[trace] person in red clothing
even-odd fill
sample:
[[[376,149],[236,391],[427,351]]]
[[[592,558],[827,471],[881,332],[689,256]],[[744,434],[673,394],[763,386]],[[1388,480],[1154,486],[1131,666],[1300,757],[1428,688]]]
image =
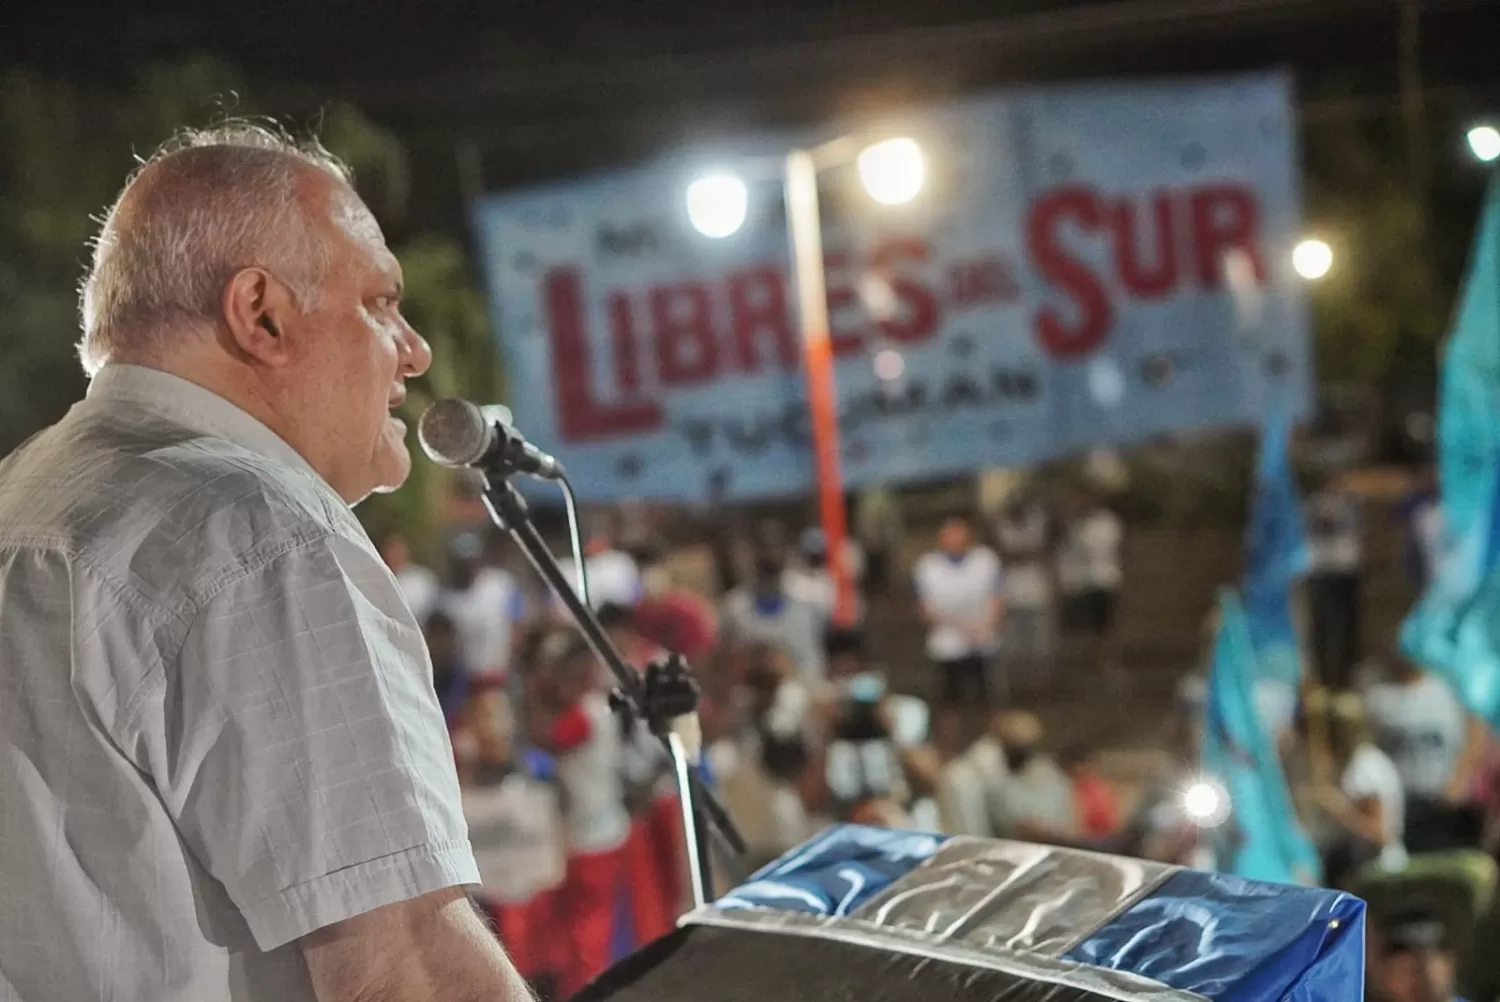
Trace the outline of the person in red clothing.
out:
[[[686,864],[680,802],[668,755],[643,724],[638,724],[627,749],[626,779],[633,787],[631,801],[636,805],[627,852],[631,907],[637,941],[643,944],[670,932],[684,903]],[[667,651],[643,635],[637,623],[637,610],[607,604],[599,612],[600,621],[627,662],[641,672],[655,659],[666,656]]]
[[[534,731],[543,747],[554,755],[564,811],[563,823],[566,849],[565,876],[556,900],[556,912],[567,947],[560,964],[559,987],[564,997],[573,995],[608,966],[615,927],[616,908],[624,883],[630,827],[620,767],[622,752],[621,728],[599,686],[593,656],[582,643],[574,640],[558,658],[539,673],[532,688]]]
[[[1119,829],[1121,821],[1118,797],[1112,785],[1099,774],[1089,750],[1076,746],[1065,750],[1058,758],[1072,785],[1076,816],[1078,820],[1081,834],[1089,839],[1102,839],[1112,835]]]
[[[681,654],[692,663],[710,656],[718,640],[718,623],[716,611],[710,602],[676,583],[669,568],[663,563],[655,563],[642,570],[643,599],[634,607],[634,623],[638,634],[665,649]]]

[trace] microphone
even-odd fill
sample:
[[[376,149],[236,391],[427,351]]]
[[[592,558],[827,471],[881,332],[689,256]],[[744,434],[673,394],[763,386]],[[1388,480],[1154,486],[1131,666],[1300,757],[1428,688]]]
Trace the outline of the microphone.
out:
[[[434,462],[447,467],[474,468],[504,476],[515,471],[543,479],[561,479],[564,474],[562,465],[553,457],[530,444],[510,422],[511,411],[503,406],[483,407],[459,398],[448,398],[437,401],[428,407],[419,420],[418,437],[424,451]]]

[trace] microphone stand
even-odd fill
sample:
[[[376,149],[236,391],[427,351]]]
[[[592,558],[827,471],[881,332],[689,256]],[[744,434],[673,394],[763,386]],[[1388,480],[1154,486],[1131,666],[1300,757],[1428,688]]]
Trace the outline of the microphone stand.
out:
[[[728,813],[702,779],[680,735],[671,728],[677,718],[696,714],[700,692],[685,659],[676,653],[650,663],[643,676],[626,663],[589,606],[583,603],[529,516],[525,500],[507,478],[510,471],[498,462],[495,469],[481,470],[484,477],[483,499],[494,523],[512,537],[541,576],[564,603],[592,652],[611,670],[618,686],[611,695],[611,706],[628,720],[641,719],[662,743],[671,758],[682,807],[686,846],[696,906],[715,900],[707,832],[716,832],[733,857],[743,856],[747,846]]]

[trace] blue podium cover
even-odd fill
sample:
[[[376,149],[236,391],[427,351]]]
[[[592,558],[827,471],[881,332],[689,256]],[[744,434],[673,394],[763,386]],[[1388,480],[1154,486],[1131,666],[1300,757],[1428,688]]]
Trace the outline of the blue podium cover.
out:
[[[1344,892],[1259,882],[1122,857],[1021,843],[842,826],[827,831],[759,871],[725,897],[684,917],[684,925],[707,925],[832,940],[1003,972],[1124,1002],[1342,1002],[1363,998],[1365,904]]]

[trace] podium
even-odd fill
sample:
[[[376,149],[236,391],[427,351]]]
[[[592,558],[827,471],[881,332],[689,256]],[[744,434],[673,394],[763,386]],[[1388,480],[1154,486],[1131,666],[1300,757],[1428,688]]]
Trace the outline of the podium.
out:
[[[1343,892],[1262,883],[1121,857],[1021,843],[839,825],[828,830],[759,871],[729,894],[684,916],[674,932],[610,969],[577,998],[591,1002],[845,1002],[911,1002],[941,999],[980,1002],[1349,1002],[1363,997],[1365,905]]]

